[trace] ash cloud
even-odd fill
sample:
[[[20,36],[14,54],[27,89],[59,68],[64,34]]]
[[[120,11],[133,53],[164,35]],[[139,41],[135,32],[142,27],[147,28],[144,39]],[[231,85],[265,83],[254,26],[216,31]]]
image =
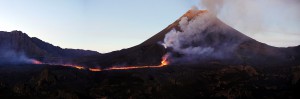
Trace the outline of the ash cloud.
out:
[[[222,21],[240,31],[249,35],[253,35],[256,33],[264,33],[268,32],[287,34],[295,34],[300,37],[300,27],[299,29],[300,23],[300,1],[298,0],[200,0],[200,9],[207,9],[211,12],[218,16]]]
[[[300,37],[300,11],[299,0],[200,0],[200,9],[208,9],[208,13],[199,15],[190,20],[186,17],[181,18],[179,24],[180,30],[174,29],[167,33],[164,39],[164,45],[167,49],[169,53],[166,55],[169,62],[175,64],[195,63],[200,62],[204,62],[208,60],[218,60],[231,61],[238,58],[239,56],[235,54],[237,47],[243,42],[247,40],[253,40],[243,34],[252,35],[256,33],[270,33],[270,32],[286,34],[292,33],[296,36]],[[233,29],[229,26],[231,26],[236,29],[243,33],[241,33]],[[198,9],[193,6],[192,11]],[[225,25],[221,22],[227,23]],[[218,20],[222,20],[222,22]]]
[[[168,33],[165,36],[163,45],[170,51],[167,53],[167,57],[168,61],[172,64],[176,64],[187,63],[191,64],[200,62],[204,62],[208,60],[230,59],[235,48],[239,44],[247,38],[247,37],[243,35],[226,25],[225,25],[214,16],[214,14],[207,12],[205,12],[200,14],[192,19],[188,19],[187,17],[182,17],[179,23],[180,31],[175,29],[172,30]],[[198,12],[195,10],[190,10],[193,12]]]

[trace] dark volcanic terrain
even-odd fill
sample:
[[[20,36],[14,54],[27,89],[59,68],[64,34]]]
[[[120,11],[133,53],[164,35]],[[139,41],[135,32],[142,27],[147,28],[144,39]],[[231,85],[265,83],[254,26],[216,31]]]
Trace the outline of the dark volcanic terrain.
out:
[[[16,65],[12,66],[4,65],[0,65],[0,99],[18,99],[22,98],[41,99],[108,99],[159,99],[203,99],[201,98],[223,99],[299,99],[300,84],[299,80],[300,76],[300,66],[292,66],[265,68],[254,68],[250,66],[230,66],[213,63],[208,65],[195,65],[191,66],[185,65],[172,65],[161,68],[138,69],[132,70],[119,70],[96,72],[91,72],[87,70],[80,70],[73,68],[60,66],[38,65]]]

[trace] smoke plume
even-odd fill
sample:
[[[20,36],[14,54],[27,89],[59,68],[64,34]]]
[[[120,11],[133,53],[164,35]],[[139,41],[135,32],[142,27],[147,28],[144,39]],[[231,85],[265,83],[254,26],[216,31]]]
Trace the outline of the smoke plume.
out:
[[[231,54],[239,43],[246,39],[247,37],[224,24],[215,17],[214,14],[207,12],[203,12],[198,15],[199,10],[190,10],[192,14],[196,14],[196,16],[191,19],[187,17],[182,17],[179,23],[180,30],[174,29],[167,33],[164,39],[164,46],[171,51],[168,54],[168,60],[172,63],[180,64],[181,63],[192,63],[215,59],[228,59],[233,56]]]
[[[16,51],[4,48],[1,48],[0,46],[0,64],[32,64],[36,61],[34,60],[29,58],[22,52],[16,52]]]
[[[249,35],[253,35],[256,33],[270,33],[295,34],[300,37],[300,27],[299,29],[300,23],[300,0],[200,0],[200,9],[208,9],[212,13],[218,16],[222,21],[240,31]]]

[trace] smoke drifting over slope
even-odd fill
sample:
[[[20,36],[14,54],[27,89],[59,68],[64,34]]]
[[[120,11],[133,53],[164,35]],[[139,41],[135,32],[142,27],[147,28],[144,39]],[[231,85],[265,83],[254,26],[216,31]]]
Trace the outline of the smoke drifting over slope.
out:
[[[0,48],[0,64],[30,64],[34,63],[34,60],[28,58],[25,54],[21,52],[17,52],[12,50],[4,49]]]
[[[287,34],[296,36],[300,38],[300,9],[300,0],[200,0],[200,9],[207,9],[211,12],[218,16],[219,19],[225,23],[246,34],[256,38],[255,36],[262,36],[260,34],[266,34],[270,33],[275,35],[267,37],[268,40],[262,39],[259,40],[268,41],[267,43],[272,43],[271,40],[276,41],[279,35],[281,38],[282,42],[289,41],[292,39],[295,45],[300,44],[299,40],[290,36],[285,36]],[[274,46],[284,45],[280,43]],[[259,38],[264,38],[262,37],[256,37]],[[283,35],[285,38],[282,38]]]
[[[214,59],[229,59],[234,56],[232,54],[238,44],[249,38],[219,21],[214,15],[206,11],[201,11],[194,9],[189,11],[190,14],[194,14],[196,16],[191,19],[187,17],[182,17],[179,23],[180,31],[175,29],[174,29],[167,33],[164,39],[164,46],[168,49],[172,51],[166,55],[168,55],[168,59],[171,63],[175,63],[179,64],[183,62],[193,63],[201,61],[209,60]]]

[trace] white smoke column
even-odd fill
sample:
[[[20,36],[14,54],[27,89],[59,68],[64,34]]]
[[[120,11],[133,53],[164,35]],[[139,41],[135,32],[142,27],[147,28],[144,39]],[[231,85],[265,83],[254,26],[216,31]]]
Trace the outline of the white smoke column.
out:
[[[188,17],[182,17],[179,22],[179,26],[182,31],[178,31],[175,29],[171,30],[170,32],[165,35],[164,41],[164,45],[167,49],[171,49],[171,52],[167,53],[169,54],[168,60],[172,63],[193,63],[213,59],[227,59],[234,50],[239,43],[242,42],[245,36],[225,25],[221,22],[212,14],[203,10],[199,15],[199,10],[190,10],[191,14],[197,15],[191,19],[188,19]],[[176,57],[176,53],[179,54],[179,57]]]
[[[213,50],[212,48],[206,47],[208,48],[196,47],[192,47],[190,46],[186,48],[182,49],[182,45],[183,46],[186,44],[190,44],[196,40],[204,39],[202,38],[205,36],[201,35],[197,35],[204,31],[210,24],[212,20],[210,19],[211,15],[207,13],[204,13],[189,22],[187,17],[183,17],[180,21],[179,23],[180,27],[182,30],[182,32],[178,31],[177,31],[174,29],[167,33],[165,37],[164,42],[166,48],[173,48],[173,50],[177,52],[181,52],[185,54],[200,54],[207,52],[212,52]],[[195,52],[196,50],[196,53]]]
[[[200,9],[207,9],[211,12],[218,16],[220,20],[245,34],[265,43],[271,44],[274,46],[292,46],[290,45],[285,45],[277,41],[279,43],[275,43],[276,40],[280,40],[283,42],[288,41],[293,44],[293,46],[300,44],[300,40],[296,38],[300,38],[300,0],[200,0]],[[264,38],[267,34],[268,38]],[[288,36],[292,34],[294,36]],[[292,38],[293,42],[290,42]]]

